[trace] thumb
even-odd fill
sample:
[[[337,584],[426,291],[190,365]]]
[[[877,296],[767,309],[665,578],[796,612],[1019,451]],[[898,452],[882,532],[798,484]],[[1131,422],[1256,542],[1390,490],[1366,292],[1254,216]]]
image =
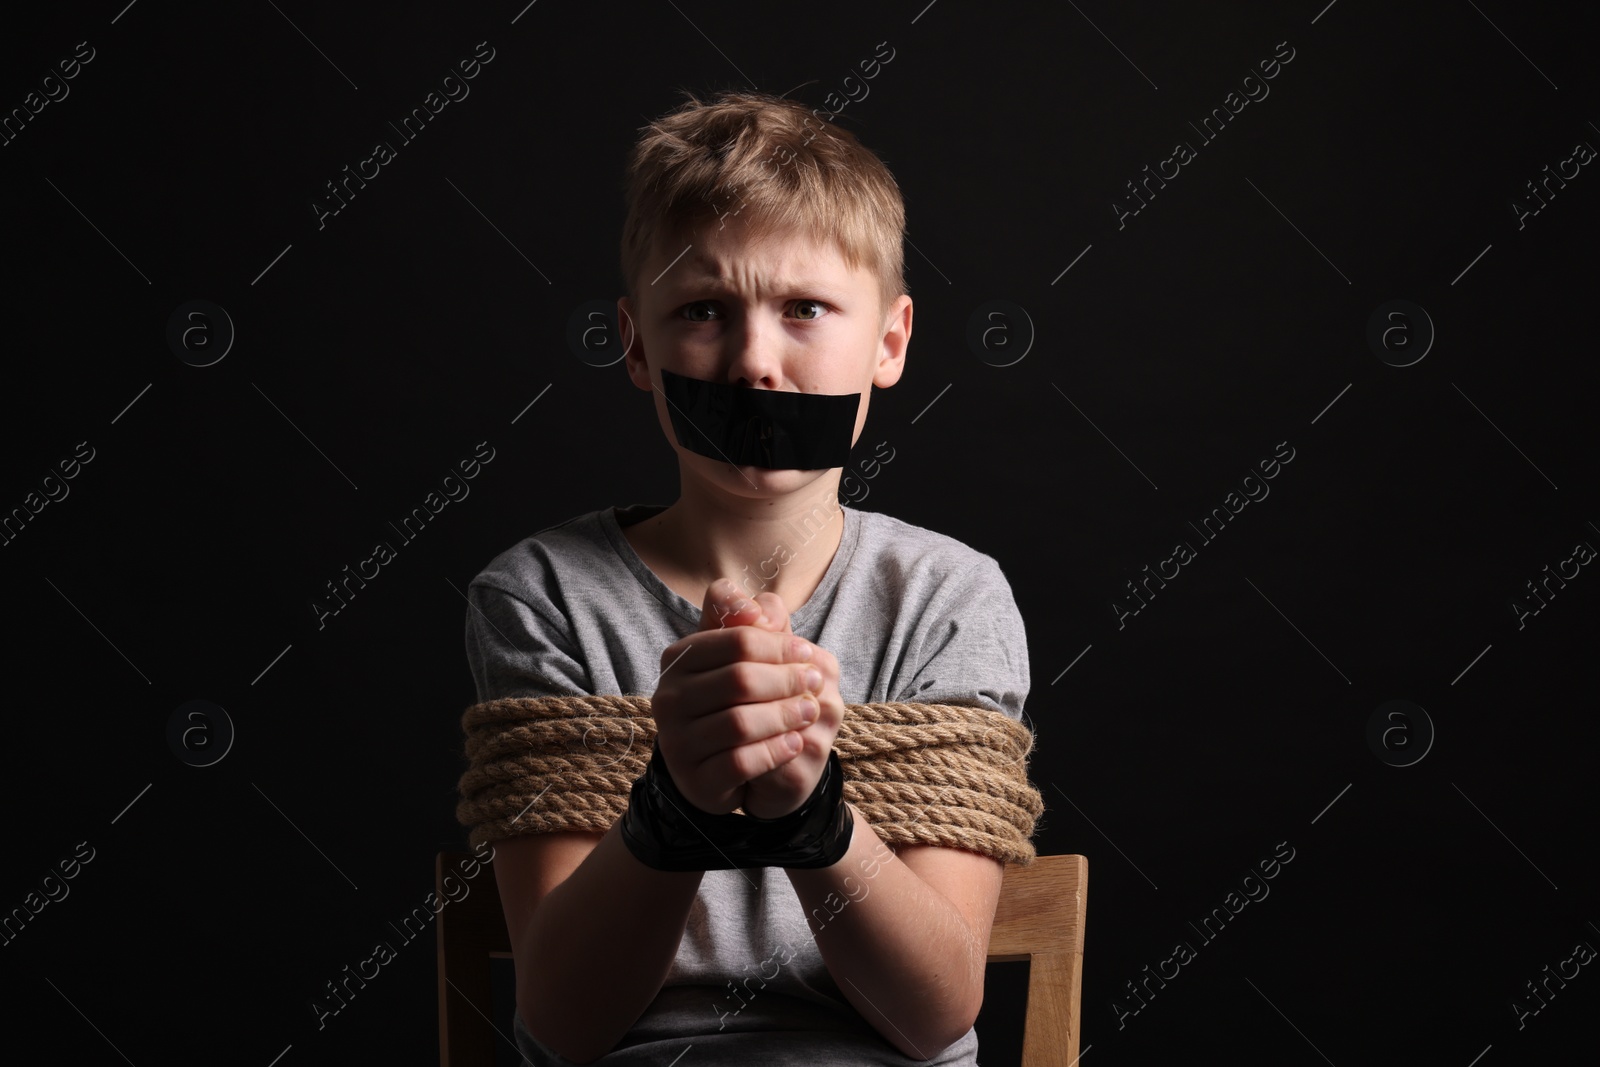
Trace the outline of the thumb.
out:
[[[754,624],[763,612],[761,606],[745,595],[732,580],[720,578],[709,585],[703,602],[700,628],[701,632],[734,626]]]
[[[774,632],[793,633],[787,606],[778,595],[768,591],[756,594],[757,611],[764,612],[766,620],[765,628]]]

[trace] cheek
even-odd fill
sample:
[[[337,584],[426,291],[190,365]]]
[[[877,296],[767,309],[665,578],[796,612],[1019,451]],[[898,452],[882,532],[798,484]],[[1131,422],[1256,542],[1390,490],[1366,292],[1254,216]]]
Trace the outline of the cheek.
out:
[[[672,424],[669,406],[663,394],[654,388],[652,392],[654,406],[661,431],[671,446],[685,455],[694,455],[681,448]]]
[[[872,387],[869,383],[861,392],[852,440],[852,444],[858,442],[867,420],[869,401]]]

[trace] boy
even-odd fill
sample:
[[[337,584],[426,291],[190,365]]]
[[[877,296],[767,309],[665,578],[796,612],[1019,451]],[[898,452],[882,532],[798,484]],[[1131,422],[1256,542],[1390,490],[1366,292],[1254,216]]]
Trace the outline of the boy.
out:
[[[1030,679],[1023,623],[996,560],[944,535],[838,503],[839,478],[865,422],[871,386],[892,387],[902,373],[913,315],[903,279],[904,204],[889,170],[847,132],[818,124],[802,104],[758,92],[724,92],[708,103],[694,98],[647,128],[632,152],[618,314],[631,382],[649,393],[681,474],[676,503],[606,508],[545,528],[495,558],[470,584],[466,642],[480,705],[503,715],[535,698],[651,694],[655,747],[683,801],[700,812],[775,820],[817,803],[848,706],[890,702],[961,705],[1018,730]],[[910,830],[883,837],[857,804],[835,802],[841,832],[826,865],[685,870],[647,864],[626,833],[626,818],[589,820],[587,830],[539,830],[540,819],[581,779],[585,787],[631,759],[623,788],[653,749],[636,735],[585,736],[573,761],[529,779],[495,824],[495,869],[516,963],[516,1042],[531,1063],[668,1064],[693,1045],[691,1064],[974,1064],[988,940],[1005,857],[1031,860],[1029,817],[1015,853],[921,844]],[[503,767],[462,781],[504,780],[536,746],[519,725],[497,740]],[[895,801],[913,823],[950,803],[948,791]]]

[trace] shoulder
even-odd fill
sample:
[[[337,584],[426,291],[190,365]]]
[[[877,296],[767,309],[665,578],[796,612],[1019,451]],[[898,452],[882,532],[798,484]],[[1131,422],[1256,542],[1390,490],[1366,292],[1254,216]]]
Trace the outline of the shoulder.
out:
[[[861,539],[854,564],[878,575],[900,594],[914,599],[919,591],[937,600],[985,591],[1002,592],[1010,599],[1010,587],[998,559],[952,536],[914,524],[885,513],[850,509],[850,516],[861,523]]]
[[[508,595],[532,606],[560,601],[560,587],[567,573],[593,574],[607,544],[601,511],[590,511],[540,529],[498,553],[469,582],[469,594],[491,599],[496,593]]]
[[[871,596],[900,637],[902,665],[889,690],[893,700],[931,703],[978,704],[1020,720],[1030,684],[1026,626],[998,559],[955,538],[881,513],[851,512],[862,520],[862,539],[850,569],[860,575],[856,596]]]
[[[589,666],[576,632],[571,607],[593,601],[581,585],[583,575],[597,573],[600,560],[594,538],[607,543],[597,513],[584,514],[540,530],[494,556],[468,585],[465,626],[466,652],[480,702],[510,696],[572,695],[593,692]]]

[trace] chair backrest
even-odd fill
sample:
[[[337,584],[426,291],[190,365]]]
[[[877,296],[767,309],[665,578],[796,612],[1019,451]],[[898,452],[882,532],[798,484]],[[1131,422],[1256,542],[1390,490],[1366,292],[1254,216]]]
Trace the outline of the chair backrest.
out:
[[[1026,961],[1030,963],[1022,1059],[1023,1067],[1070,1067],[1078,1060],[1082,960],[1086,906],[1087,859],[1081,855],[1040,856],[1028,867],[1007,863],[992,930],[988,958],[989,962]],[[445,905],[437,916],[441,1067],[493,1067],[496,1035],[514,1046],[512,1035],[494,1022],[490,959],[512,957],[496,881],[491,872],[475,877],[469,895]],[[440,852],[436,862],[436,893],[444,901],[443,877],[472,857],[468,852]]]

